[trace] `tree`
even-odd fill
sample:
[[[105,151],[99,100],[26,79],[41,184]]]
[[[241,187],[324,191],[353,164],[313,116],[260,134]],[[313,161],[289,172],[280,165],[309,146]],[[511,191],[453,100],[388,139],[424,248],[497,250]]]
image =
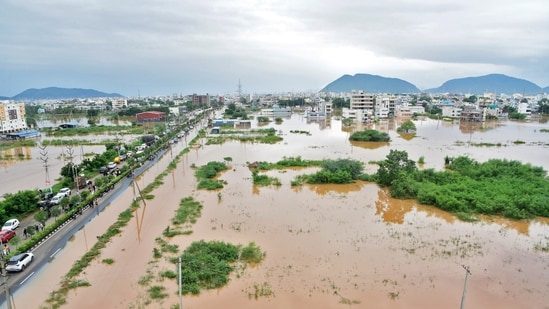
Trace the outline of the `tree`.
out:
[[[543,114],[549,114],[549,99],[545,98],[544,98],[539,101],[538,102],[539,108],[539,112]]]
[[[99,110],[95,109],[88,109],[87,112],[87,116],[90,117],[97,117],[99,114]]]
[[[15,236],[11,239],[9,241],[10,246],[17,248],[17,245],[20,241],[20,237],[16,235],[17,236]]]
[[[379,168],[376,174],[377,178],[379,184],[383,186],[390,186],[392,182],[396,180],[402,176],[401,173],[405,174],[410,173],[417,171],[416,163],[412,160],[408,159],[408,155],[406,151],[390,150],[390,152],[387,156],[385,160],[379,163]]]
[[[332,101],[333,108],[345,108],[343,107],[349,108],[350,106],[350,100],[346,100],[343,98],[334,98]]]
[[[406,132],[404,133],[416,132],[417,129],[414,123],[410,120],[407,120],[403,122],[401,126],[397,128],[397,132]]]
[[[74,177],[76,174],[77,176],[80,171],[79,166],[71,162],[70,162],[61,168],[60,175],[64,177],[69,178],[73,181],[74,181]]]
[[[39,210],[34,216],[34,219],[39,222],[40,222],[44,227],[48,218],[48,216],[47,212],[43,210]]]
[[[50,212],[51,216],[57,218],[62,212],[61,207],[58,205],[55,206],[50,209]]]
[[[463,102],[476,103],[478,99],[475,95],[472,95],[467,98],[463,98]]]

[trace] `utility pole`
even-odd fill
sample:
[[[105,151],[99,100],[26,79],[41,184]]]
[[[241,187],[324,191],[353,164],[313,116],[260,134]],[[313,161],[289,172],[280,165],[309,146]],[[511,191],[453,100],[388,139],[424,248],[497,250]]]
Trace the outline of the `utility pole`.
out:
[[[178,259],[178,277],[179,295],[179,308],[182,309],[182,279],[181,262],[181,256],[179,256]]]
[[[472,275],[470,271],[470,270],[469,266],[462,265],[462,266],[465,270],[466,271],[466,275],[465,279],[464,288],[463,290],[461,302],[460,309],[463,309],[464,307],[465,298],[466,294],[468,277],[470,275]]]
[[[45,183],[51,194],[53,192],[52,189],[49,175],[48,168],[48,158],[49,160],[47,148],[41,144],[38,146],[40,150],[41,159],[44,165],[43,165],[45,168]]]

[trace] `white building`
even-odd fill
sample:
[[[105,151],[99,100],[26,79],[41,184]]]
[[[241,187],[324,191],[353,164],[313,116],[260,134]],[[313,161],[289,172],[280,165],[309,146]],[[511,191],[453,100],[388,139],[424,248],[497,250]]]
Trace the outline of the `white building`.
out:
[[[127,100],[123,98],[119,98],[121,99],[111,99],[113,111],[114,110],[122,109],[127,107]]]
[[[0,133],[11,133],[21,131],[29,129],[28,128],[25,117],[25,108],[24,103],[16,103],[8,101],[0,101]]]
[[[440,109],[442,109],[442,117],[456,118],[460,118],[462,109],[457,107],[451,106],[444,106]]]
[[[369,119],[374,117],[374,112],[375,102],[373,94],[367,94],[361,91],[351,93],[350,102],[350,108],[343,108],[342,113],[343,118],[349,118],[354,120],[363,122]]]

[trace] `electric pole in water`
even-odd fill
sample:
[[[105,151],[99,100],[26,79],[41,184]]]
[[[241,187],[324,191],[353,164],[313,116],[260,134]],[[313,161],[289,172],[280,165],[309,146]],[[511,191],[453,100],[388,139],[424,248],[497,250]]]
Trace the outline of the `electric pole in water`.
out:
[[[465,281],[464,286],[461,302],[460,309],[463,309],[464,307],[465,298],[466,294],[467,286],[468,276],[473,274],[471,274],[469,266],[462,265],[463,268],[465,269],[466,273]]]

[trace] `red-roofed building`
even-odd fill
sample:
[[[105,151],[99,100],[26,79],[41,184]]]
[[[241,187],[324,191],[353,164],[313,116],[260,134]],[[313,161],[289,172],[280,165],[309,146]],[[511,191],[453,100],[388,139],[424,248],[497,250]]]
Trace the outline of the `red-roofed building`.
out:
[[[164,121],[165,116],[165,112],[155,111],[146,111],[148,112],[144,112],[136,114],[136,119],[137,123],[150,122]]]

